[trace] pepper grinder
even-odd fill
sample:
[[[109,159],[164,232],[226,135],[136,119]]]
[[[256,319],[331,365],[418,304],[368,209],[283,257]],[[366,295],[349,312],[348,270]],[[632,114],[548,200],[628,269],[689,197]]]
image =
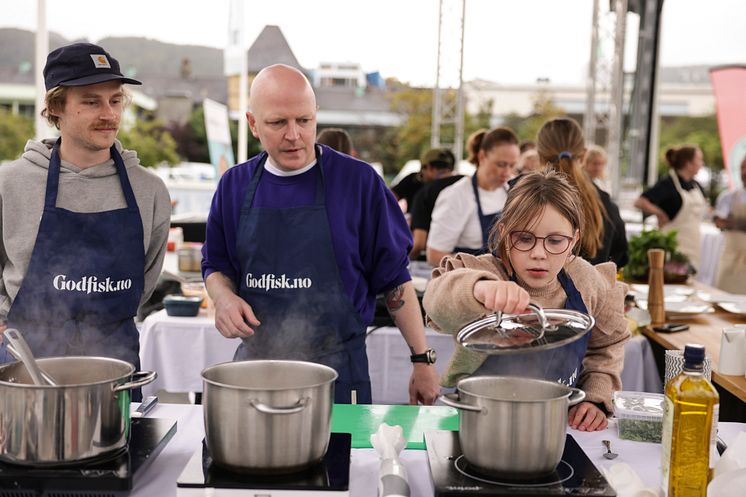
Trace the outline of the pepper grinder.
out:
[[[663,271],[665,256],[665,251],[662,249],[649,249],[647,253],[649,264],[648,295],[648,311],[651,317],[652,325],[657,326],[665,323],[664,286],[664,275]]]

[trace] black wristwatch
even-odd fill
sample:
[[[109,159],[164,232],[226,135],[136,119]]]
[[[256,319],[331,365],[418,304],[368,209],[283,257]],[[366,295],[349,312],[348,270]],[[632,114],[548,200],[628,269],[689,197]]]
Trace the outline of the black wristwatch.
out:
[[[433,348],[428,348],[424,353],[418,354],[412,354],[410,357],[412,363],[418,363],[435,364],[437,357],[436,352]]]

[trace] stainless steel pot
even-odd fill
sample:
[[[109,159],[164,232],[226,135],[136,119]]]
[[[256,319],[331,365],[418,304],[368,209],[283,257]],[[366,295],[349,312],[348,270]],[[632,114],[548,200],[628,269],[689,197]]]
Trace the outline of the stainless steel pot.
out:
[[[120,360],[100,357],[54,357],[37,359],[38,365],[56,379],[58,386],[34,385],[23,364],[16,362],[0,366],[0,460],[16,464],[35,466],[60,466],[97,458],[125,447],[129,438],[130,415],[130,389],[148,384],[156,378],[156,372],[135,372],[133,365]]]
[[[314,464],[322,459],[328,447],[331,428],[331,416],[334,394],[334,383],[338,375],[334,369],[319,364],[296,361],[265,360],[222,363],[203,370],[203,400],[206,443],[213,460],[218,464],[237,471],[282,473],[295,471]]]
[[[586,394],[581,390],[550,381],[515,377],[479,376],[461,380],[458,384],[458,394],[449,394],[440,398],[445,404],[460,409],[459,424],[459,440],[463,454],[467,461],[484,472],[498,477],[516,479],[540,477],[552,473],[560,462],[564,448],[569,407],[582,401]]]

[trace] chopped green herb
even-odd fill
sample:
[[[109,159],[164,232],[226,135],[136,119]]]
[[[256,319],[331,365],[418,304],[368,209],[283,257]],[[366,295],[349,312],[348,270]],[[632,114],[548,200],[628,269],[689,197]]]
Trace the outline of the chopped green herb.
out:
[[[654,421],[652,420],[646,420],[626,419],[620,418],[617,420],[619,437],[627,440],[648,442],[661,443],[662,425],[661,420]]]

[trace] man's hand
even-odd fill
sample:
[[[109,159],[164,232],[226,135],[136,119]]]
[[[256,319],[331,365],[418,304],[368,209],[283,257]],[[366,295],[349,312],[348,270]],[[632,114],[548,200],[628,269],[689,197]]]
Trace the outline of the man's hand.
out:
[[[433,365],[422,363],[414,363],[413,370],[410,380],[409,389],[409,403],[413,405],[420,403],[426,405],[432,405],[438,397],[440,393],[440,388],[437,371]]]
[[[250,305],[236,294],[230,293],[224,293],[219,300],[215,301],[215,321],[216,327],[221,334],[227,338],[246,337],[253,335],[255,330],[252,328],[260,325],[259,321],[254,314]]]
[[[608,423],[605,413],[595,405],[589,402],[582,402],[569,410],[568,423],[571,428],[588,432],[602,430],[606,428]]]
[[[261,324],[254,314],[250,305],[237,295],[235,287],[231,280],[221,273],[215,271],[207,277],[205,282],[208,293],[215,306],[215,325],[219,332],[227,338],[246,337],[253,335],[255,331],[252,327],[256,327]]]

